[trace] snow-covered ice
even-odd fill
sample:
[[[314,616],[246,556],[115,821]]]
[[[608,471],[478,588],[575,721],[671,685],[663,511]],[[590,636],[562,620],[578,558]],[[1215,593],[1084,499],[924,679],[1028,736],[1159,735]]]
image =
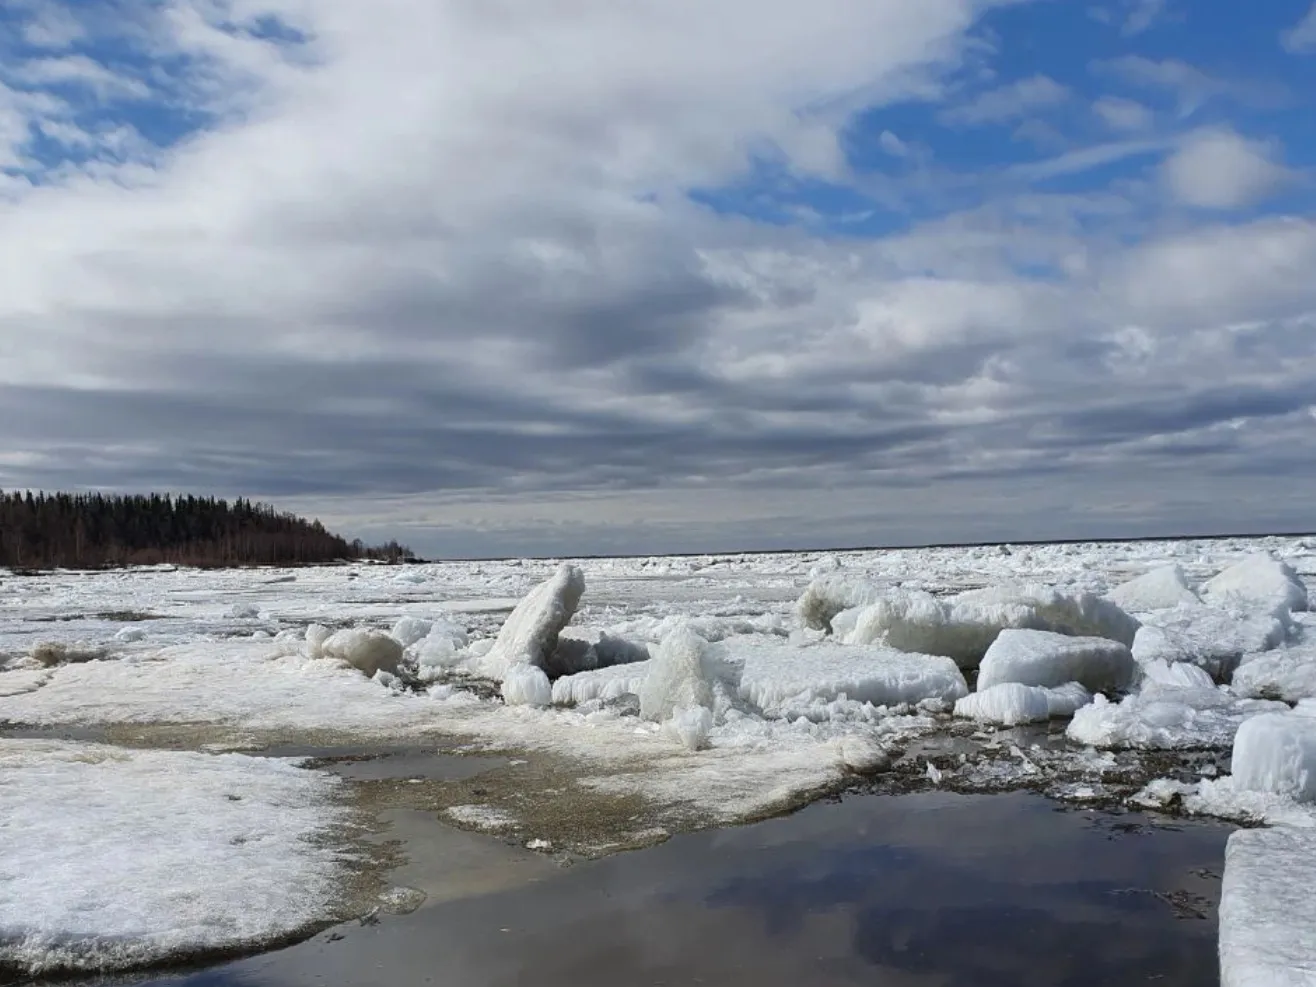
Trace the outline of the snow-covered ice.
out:
[[[1227,568],[1206,583],[1202,589],[1202,595],[1207,601],[1220,605],[1236,604],[1272,610],[1283,607],[1291,611],[1306,611],[1308,606],[1308,593],[1303,580],[1291,566],[1265,553],[1257,553]]]
[[[1109,600],[1131,615],[1173,608],[1181,605],[1190,606],[1200,605],[1200,598],[1188,584],[1183,568],[1176,564],[1159,567],[1118,586],[1106,595]]]
[[[1046,688],[1014,682],[1003,682],[963,697],[955,703],[954,714],[959,717],[997,725],[1012,726],[1071,716],[1079,709],[1092,701],[1092,694],[1080,684],[1073,682],[1054,688]]]
[[[828,705],[842,699],[879,707],[912,704],[934,699],[949,705],[968,692],[964,677],[952,659],[939,656],[910,654],[892,648],[842,645],[829,642],[803,647],[760,639],[726,642],[727,654],[744,662],[739,691],[740,697],[770,716],[826,716]]]
[[[1277,698],[1290,702],[1316,698],[1316,641],[1311,639],[1261,654],[1245,656],[1233,675],[1230,686],[1240,695],[1258,698]]]
[[[163,735],[197,747],[325,742],[356,746],[458,741],[472,751],[547,754],[572,770],[571,790],[636,799],[663,826],[735,821],[795,805],[860,773],[903,770],[901,758],[913,738],[948,732],[965,750],[963,763],[915,759],[920,778],[930,765],[944,786],[981,775],[1030,785],[1101,762],[1139,764],[1138,751],[1092,752],[1088,747],[1209,748],[1223,757],[1244,722],[1312,693],[1311,649],[1293,586],[1316,571],[1316,547],[1299,539],[1272,539],[1132,543],[658,558],[438,563],[398,568],[363,564],[295,570],[199,571],[163,568],[0,578],[0,725],[132,727],[141,744]],[[1235,777],[1220,777],[1169,792],[1188,810],[1291,823],[1316,817],[1290,795],[1241,789]],[[962,717],[1004,726],[1074,714],[1066,736],[1014,756],[987,756],[991,733],[951,719],[952,707]],[[962,673],[1023,634],[1051,649],[1037,663],[1044,673],[1003,673],[987,660],[971,696]],[[447,818],[476,828],[508,810],[529,835],[540,835],[531,804],[487,805],[455,807]],[[298,858],[261,856],[282,851],[277,840],[239,844],[275,878]],[[170,755],[184,774],[221,761],[207,755]],[[311,780],[320,776],[276,762],[260,762]],[[203,929],[179,948],[208,948]],[[1247,562],[1260,553],[1285,564]],[[1086,688],[1104,690],[1086,706]]]
[[[556,649],[559,634],[575,613],[585,589],[585,580],[580,567],[563,564],[550,579],[533,589],[510,614],[499,633],[492,648],[483,658],[483,670],[490,677],[501,681],[509,668],[524,662],[543,669]]]
[[[1128,647],[1120,642],[1095,637],[1072,637],[1048,631],[1017,629],[1002,630],[983,658],[978,677],[978,689],[987,689],[998,684],[1010,682],[1053,689],[1070,682],[1076,682],[1093,691],[1120,690],[1130,685],[1136,667]]]
[[[1304,802],[1316,801],[1316,708],[1300,712],[1283,712],[1258,715],[1242,723],[1235,736],[1232,755],[1232,776],[1238,789],[1287,795]]]
[[[1219,914],[1219,942],[1221,987],[1306,987],[1316,982],[1316,832],[1283,827],[1271,829],[1246,829],[1232,834],[1228,840]]]
[[[1133,656],[1141,665],[1160,660],[1172,663],[1187,662],[1198,666],[1216,679],[1227,679],[1245,655],[1267,651],[1280,646],[1288,637],[1292,626],[1287,614],[1255,609],[1224,608],[1213,606],[1181,606],[1145,616],[1132,645]]]
[[[268,943],[333,918],[345,873],[329,838],[347,816],[334,802],[338,779],[275,759],[167,751],[135,750],[58,741],[0,739],[0,785],[5,807],[0,816],[0,962],[34,974],[76,970],[105,971]]]
[[[1112,703],[1101,693],[1094,697],[1093,703],[1078,710],[1067,729],[1067,736],[1078,743],[1099,747],[1138,747],[1165,750],[1229,746],[1240,723],[1257,714],[1287,710],[1283,703],[1238,698],[1218,689],[1176,687],[1148,681],[1139,692]]]

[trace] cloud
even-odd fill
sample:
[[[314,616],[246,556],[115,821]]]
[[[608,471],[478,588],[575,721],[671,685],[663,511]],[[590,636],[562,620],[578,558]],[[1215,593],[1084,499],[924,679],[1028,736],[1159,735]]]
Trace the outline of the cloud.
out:
[[[980,126],[1018,119],[1039,111],[1057,107],[1069,99],[1070,91],[1046,75],[1035,75],[980,94],[969,102],[946,110],[940,115],[943,121],[952,125]]]
[[[1122,26],[1122,33],[1127,36],[1132,36],[1140,34],[1151,28],[1164,14],[1168,0],[1132,0]]]
[[[1177,200],[1187,205],[1209,209],[1236,209],[1250,205],[1271,193],[1292,178],[1287,170],[1273,160],[1274,148],[1264,143],[1249,140],[1230,130],[1213,128],[1196,131],[1189,135],[1163,166],[1163,180]]]
[[[400,535],[424,552],[667,550],[832,542],[1066,534],[1230,522],[1220,497],[1242,494],[1246,518],[1296,517],[1312,467],[1303,450],[1316,363],[1315,237],[1307,220],[1169,214],[1151,182],[1105,186],[1085,174],[1113,161],[1146,178],[1168,141],[1151,131],[972,176],[981,202],[939,169],[915,125],[885,120],[871,140],[899,161],[880,235],[755,220],[754,214],[704,205],[729,190],[766,210],[803,187],[865,209],[868,179],[845,154],[856,121],[895,107],[936,117],[929,97],[960,85],[986,7],[968,1],[726,0],[716,18],[694,0],[642,0],[625,6],[576,2],[173,0],[163,4],[27,6],[37,37],[11,52],[0,100],[0,196],[0,486],[167,488],[272,497],[358,534]],[[1065,96],[1039,77],[982,95],[949,112],[965,125],[1018,120]],[[1187,167],[1189,196],[1242,201],[1259,187],[1246,168],[1222,169]],[[1259,493],[1248,471],[1263,469],[1296,493]],[[1030,182],[1083,175],[1055,192],[1024,191]],[[62,10],[82,31],[39,34]],[[112,80],[136,80],[151,89],[144,101]],[[1274,167],[1278,153],[1236,137]]]
[[[1281,34],[1281,45],[1285,50],[1295,54],[1301,54],[1316,51],[1316,3],[1314,3],[1301,20]]]
[[[1142,89],[1166,91],[1174,97],[1180,115],[1186,117],[1195,113],[1212,100],[1226,99],[1250,108],[1271,109],[1285,102],[1287,95],[1280,87],[1268,83],[1217,78],[1184,61],[1177,59],[1154,59],[1130,55],[1113,59],[1096,61],[1091,66],[1094,72]]]
[[[1093,110],[1107,126],[1114,130],[1129,132],[1143,132],[1153,128],[1155,118],[1153,112],[1142,104],[1135,101],[1118,97],[1106,96],[1094,101]]]

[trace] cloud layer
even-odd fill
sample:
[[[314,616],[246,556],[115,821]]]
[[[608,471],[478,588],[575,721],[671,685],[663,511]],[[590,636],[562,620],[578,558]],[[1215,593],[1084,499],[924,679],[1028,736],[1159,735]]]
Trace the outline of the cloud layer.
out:
[[[1031,5],[899,0],[642,0],[622,5],[580,0],[378,0],[173,0],[157,4],[24,2],[6,17],[8,56],[0,73],[0,373],[0,486],[193,489],[264,497],[319,513],[353,533],[400,535],[424,551],[488,553],[621,551],[944,540],[1311,523],[1310,507],[1262,482],[1310,480],[1316,385],[1316,225],[1301,200],[1302,168],[1271,134],[1245,136],[1209,109],[1259,105],[1274,86],[1220,79],[1181,60],[1130,54],[1092,60],[1076,80],[1009,71],[1013,37],[1004,27]],[[1164,4],[1139,3],[1092,32],[1152,38]],[[950,141],[1005,127],[1006,150],[963,160]]]

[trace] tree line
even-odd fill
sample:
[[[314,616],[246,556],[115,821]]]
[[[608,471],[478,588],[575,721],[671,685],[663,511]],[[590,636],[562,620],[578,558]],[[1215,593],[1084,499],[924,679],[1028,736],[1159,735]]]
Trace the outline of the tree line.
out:
[[[190,496],[0,492],[0,566],[11,568],[95,568],[124,565],[174,564],[203,567],[318,564],[342,560],[372,559],[395,562],[414,558],[412,551],[394,541],[380,546],[368,546],[359,540],[349,541],[326,530],[319,521],[310,521],[263,503]]]

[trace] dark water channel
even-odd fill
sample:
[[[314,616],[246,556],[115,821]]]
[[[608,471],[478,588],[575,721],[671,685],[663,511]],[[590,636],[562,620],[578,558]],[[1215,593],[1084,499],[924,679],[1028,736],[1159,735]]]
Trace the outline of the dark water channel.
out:
[[[660,846],[561,869],[544,857],[489,893],[435,898],[414,913],[341,926],[300,945],[183,976],[143,978],[152,987],[278,987],[436,984],[446,987],[614,987],[698,984],[755,987],[857,984],[879,987],[1112,987],[1148,983],[1164,987],[1199,987],[1217,983],[1216,912],[1227,826],[1151,818],[1137,814],[1068,809],[1032,794],[970,796],[936,793],[895,797],[855,796],[753,826],[679,836]],[[459,855],[486,853],[493,868],[527,852],[489,837],[453,834],[466,842]],[[411,827],[407,851],[423,864],[427,835]],[[433,822],[435,846],[448,829]]]

